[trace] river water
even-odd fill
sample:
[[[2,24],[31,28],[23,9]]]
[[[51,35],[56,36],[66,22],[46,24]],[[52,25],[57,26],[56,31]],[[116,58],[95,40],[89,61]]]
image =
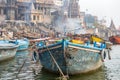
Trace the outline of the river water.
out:
[[[59,75],[53,74],[50,73],[42,69],[42,67],[39,63],[37,64],[36,64],[32,61],[30,52],[28,51],[24,51],[20,52],[17,52],[17,53],[14,59],[11,59],[11,60],[0,63],[0,80],[56,80],[56,79],[58,80]],[[112,47],[111,56],[112,59],[110,60],[109,61],[107,56],[103,66],[99,69],[98,70],[91,73],[86,74],[82,75],[70,76],[70,79],[68,80],[120,80],[120,45],[116,45]],[[22,66],[23,64],[23,68]]]

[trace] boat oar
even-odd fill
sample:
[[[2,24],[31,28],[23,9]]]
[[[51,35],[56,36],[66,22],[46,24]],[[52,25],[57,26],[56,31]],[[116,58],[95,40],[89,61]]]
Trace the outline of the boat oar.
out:
[[[61,69],[57,63],[55,59],[47,46],[46,47],[50,55],[57,67],[59,71],[63,77],[61,80],[67,80],[67,79],[63,73]]]

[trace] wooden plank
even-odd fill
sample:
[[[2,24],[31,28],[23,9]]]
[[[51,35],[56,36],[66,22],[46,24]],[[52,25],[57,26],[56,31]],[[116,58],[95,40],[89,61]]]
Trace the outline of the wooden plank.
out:
[[[78,49],[83,50],[94,52],[95,52],[99,53],[100,51],[101,50],[97,50],[86,48],[79,47],[68,45],[68,47],[74,48]]]

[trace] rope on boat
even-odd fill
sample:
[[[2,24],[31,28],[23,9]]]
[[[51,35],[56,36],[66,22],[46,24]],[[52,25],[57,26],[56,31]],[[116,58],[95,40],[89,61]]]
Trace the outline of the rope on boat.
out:
[[[34,50],[32,57],[32,60],[37,63],[39,60],[38,53]]]
[[[50,55],[57,67],[63,77],[63,79],[61,80],[67,80],[67,79],[63,73],[57,62],[51,52],[47,46],[46,47]]]
[[[66,61],[67,57],[65,53],[69,53],[67,51],[69,50],[65,48],[64,51],[64,56],[66,64],[66,69],[67,77],[69,80],[68,70],[67,59]]]
[[[22,69],[25,63],[27,58],[26,58],[23,63],[19,70],[18,71],[18,72],[16,76],[18,76],[18,75]]]
[[[36,50],[33,49],[36,49],[35,45],[36,47],[36,44],[34,44],[30,47],[33,51],[32,58],[32,59],[34,62],[38,62],[38,52],[37,54]]]
[[[36,46],[35,42],[31,47],[30,45],[31,50],[34,46]]]
[[[15,76],[19,76],[18,75],[24,66],[25,63],[27,59],[26,57],[23,63],[19,69],[17,75]],[[35,46],[34,44],[32,47],[31,45],[31,48]]]

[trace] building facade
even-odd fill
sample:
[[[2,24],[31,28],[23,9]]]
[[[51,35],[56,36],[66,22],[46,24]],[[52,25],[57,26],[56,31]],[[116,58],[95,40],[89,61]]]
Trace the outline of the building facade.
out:
[[[1,20],[15,20],[16,18],[16,10],[17,12],[16,0],[0,0],[0,16]]]
[[[20,20],[24,21],[28,23],[40,23],[45,21],[46,19],[47,18],[51,16],[51,9],[52,9],[54,4],[53,0],[0,0],[0,21],[9,20]]]
[[[53,0],[55,5],[60,7],[63,6],[63,0]]]
[[[68,15],[69,18],[80,18],[80,11],[79,0],[70,0],[69,2]]]
[[[92,28],[95,22],[95,17],[90,14],[85,14],[84,21],[87,28]]]

